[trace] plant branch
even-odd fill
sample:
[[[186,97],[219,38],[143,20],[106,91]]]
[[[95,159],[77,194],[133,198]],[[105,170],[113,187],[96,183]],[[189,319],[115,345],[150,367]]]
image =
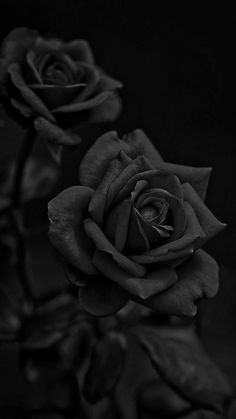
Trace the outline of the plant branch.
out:
[[[24,221],[21,209],[21,202],[23,179],[24,181],[25,168],[33,146],[35,137],[35,129],[31,124],[26,133],[20,150],[19,157],[16,164],[13,181],[12,195],[11,214],[12,225],[14,234],[16,241],[16,270],[20,281],[24,289],[25,295],[28,301],[32,303],[34,299],[32,293],[27,267],[27,251],[25,242],[25,238]]]

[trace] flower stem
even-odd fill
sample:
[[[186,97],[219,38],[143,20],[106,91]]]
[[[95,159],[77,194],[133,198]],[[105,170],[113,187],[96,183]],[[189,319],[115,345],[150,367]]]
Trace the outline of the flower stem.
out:
[[[121,408],[116,395],[115,390],[113,390],[110,395],[109,399],[110,403],[113,413],[114,416],[112,417],[115,419],[122,419],[123,417],[122,409]]]
[[[21,208],[21,196],[26,164],[31,152],[34,143],[35,135],[35,131],[33,125],[28,128],[28,129],[25,135],[18,159],[16,163],[16,166],[14,174],[12,194],[12,199],[11,216],[13,232],[15,237],[16,243],[16,270],[21,284],[24,289],[25,294],[25,298],[32,304],[34,299],[33,296],[27,268],[27,252],[25,240],[25,236],[24,221]]]
[[[25,168],[26,164],[34,143],[35,135],[35,130],[33,126],[30,126],[27,130],[25,135],[18,159],[15,170],[13,184],[12,201],[12,205],[15,207],[19,207],[21,199],[21,194],[24,175]]]

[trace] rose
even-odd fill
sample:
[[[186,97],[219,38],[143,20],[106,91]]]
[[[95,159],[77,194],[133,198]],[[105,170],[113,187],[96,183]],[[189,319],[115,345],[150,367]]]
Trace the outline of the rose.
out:
[[[92,52],[89,45],[86,41],[79,39],[67,43],[55,38],[43,38],[35,31],[25,28],[17,28],[10,32],[3,42],[0,52],[0,81],[3,100],[6,104],[20,111],[24,117],[33,117],[36,130],[42,135],[53,142],[60,144],[70,144],[78,141],[78,137],[67,135],[63,129],[84,121],[110,121],[116,118],[120,109],[120,101],[115,90],[121,87],[121,83],[108,76],[99,68],[95,64]]]
[[[97,140],[82,160],[80,168],[80,186],[74,186],[62,192],[49,203],[49,216],[51,223],[49,235],[52,243],[62,254],[73,268],[72,280],[80,287],[79,294],[81,304],[94,314],[106,314],[119,309],[130,298],[157,311],[169,314],[191,316],[196,314],[195,302],[203,297],[214,297],[218,288],[218,270],[216,262],[204,251],[199,248],[226,226],[217,220],[204,203],[210,172],[210,168],[194,168],[165,162],[149,140],[141,130],[137,130],[120,140],[115,132],[108,132]]]

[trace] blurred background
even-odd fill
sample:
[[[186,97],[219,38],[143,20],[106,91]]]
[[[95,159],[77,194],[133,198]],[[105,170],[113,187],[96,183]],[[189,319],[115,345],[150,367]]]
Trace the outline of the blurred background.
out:
[[[113,123],[82,127],[80,132],[84,142],[75,150],[66,152],[63,157],[63,175],[58,187],[58,191],[77,182],[77,169],[81,158],[97,137],[106,131],[115,129],[121,135],[136,128],[142,128],[158,149],[165,160],[181,164],[213,167],[207,199],[208,206],[220,220],[227,223],[227,229],[208,245],[206,250],[217,259],[221,268],[221,284],[219,294],[214,300],[200,303],[201,329],[204,342],[209,352],[236,385],[236,303],[235,263],[236,239],[236,199],[235,195],[236,173],[236,67],[235,53],[236,31],[236,14],[226,6],[201,7],[195,2],[195,7],[189,2],[155,2],[155,8],[143,3],[142,7],[124,1],[94,0],[39,0],[35,2],[28,0],[1,0],[0,36],[2,40],[10,30],[18,26],[25,26],[36,29],[43,34],[52,34],[64,39],[84,38],[88,40],[94,52],[97,63],[113,76],[124,83],[122,91],[123,111],[117,121]],[[64,278],[54,254],[43,240],[32,243],[32,250],[37,261],[32,267],[36,292],[42,292],[50,274],[50,287],[64,282]],[[16,405],[22,395],[15,383],[17,379],[12,365],[13,372],[9,371],[9,354],[1,346],[0,365],[0,386],[3,390],[3,400],[15,398]],[[4,164],[16,153],[20,143],[19,131],[12,126],[7,139],[0,148],[0,165]],[[35,217],[41,217],[41,203],[29,209]],[[4,127],[0,125],[0,135]],[[50,258],[55,259],[54,266]]]

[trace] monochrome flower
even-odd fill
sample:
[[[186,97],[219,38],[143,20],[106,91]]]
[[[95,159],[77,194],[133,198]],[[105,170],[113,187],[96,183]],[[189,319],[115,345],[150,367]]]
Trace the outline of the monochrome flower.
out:
[[[192,316],[196,314],[195,302],[204,297],[214,297],[218,288],[218,268],[216,263],[201,247],[225,227],[210,211],[204,203],[211,168],[196,168],[164,162],[160,155],[146,136],[141,130],[137,130],[119,139],[117,132],[108,132],[97,140],[82,160],[80,167],[80,185],[66,189],[49,203],[50,233],[51,242],[66,259],[73,271],[72,280],[79,288],[80,303],[89,311],[94,314],[104,315],[118,310],[130,299],[140,303],[159,312],[170,314]]]
[[[79,136],[69,135],[63,128],[68,128],[74,125],[78,125],[83,122],[92,122],[111,121],[116,118],[120,110],[120,100],[115,90],[122,87],[121,83],[107,75],[95,64],[93,54],[87,41],[79,39],[67,42],[51,37],[42,37],[37,32],[27,28],[16,28],[7,35],[2,44],[0,51],[0,80],[3,102],[18,110],[25,117],[33,117],[36,130],[49,140],[58,144],[73,144],[80,141]]]

